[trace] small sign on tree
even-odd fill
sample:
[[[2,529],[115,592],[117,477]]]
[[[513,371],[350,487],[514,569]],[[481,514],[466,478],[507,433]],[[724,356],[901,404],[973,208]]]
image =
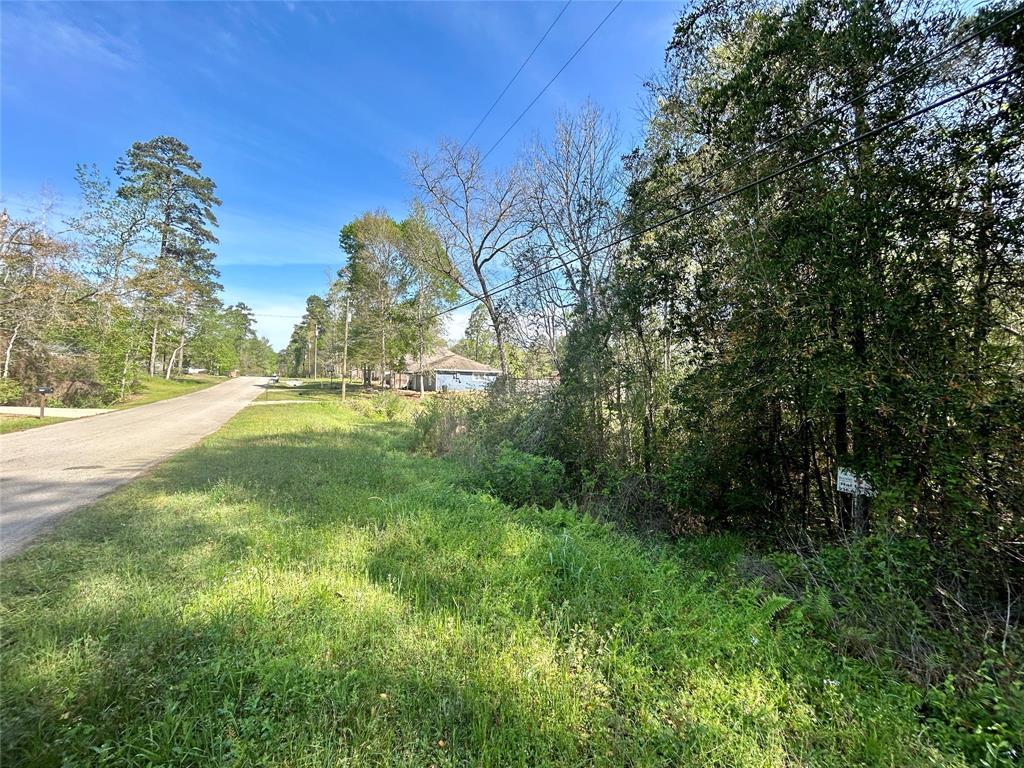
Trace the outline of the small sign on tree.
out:
[[[843,467],[838,468],[836,489],[843,493],[849,493],[855,496],[873,496],[877,493],[866,476],[858,475],[851,470]]]

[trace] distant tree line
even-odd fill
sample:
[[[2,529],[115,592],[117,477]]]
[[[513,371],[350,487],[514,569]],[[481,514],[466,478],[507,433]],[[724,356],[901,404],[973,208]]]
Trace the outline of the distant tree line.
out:
[[[274,367],[276,360],[268,341],[256,338],[251,310],[243,304],[225,308],[216,295],[220,288],[214,266],[216,187],[184,143],[170,136],[136,143],[114,165],[114,178],[103,175],[95,165],[80,165],[77,170],[82,209],[56,234],[43,217],[35,221],[11,219],[5,211],[0,222],[0,266],[4,297],[0,303],[0,341],[3,351],[3,400],[15,401],[34,386],[56,384],[60,398],[68,402],[112,402],[130,395],[141,373],[169,377],[195,366],[222,373],[235,369],[263,373]]]

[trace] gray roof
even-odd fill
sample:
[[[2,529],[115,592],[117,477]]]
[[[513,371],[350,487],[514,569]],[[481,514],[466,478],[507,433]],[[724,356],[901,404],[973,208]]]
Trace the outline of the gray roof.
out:
[[[424,359],[423,369],[429,371],[450,371],[480,373],[500,373],[499,369],[493,367],[452,352],[445,349],[446,354],[432,359]],[[420,372],[420,367],[417,363],[409,366],[407,370],[411,373]]]

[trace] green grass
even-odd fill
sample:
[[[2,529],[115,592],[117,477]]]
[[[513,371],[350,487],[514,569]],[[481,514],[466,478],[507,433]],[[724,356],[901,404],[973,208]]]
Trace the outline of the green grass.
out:
[[[332,380],[324,379],[291,379],[283,376],[278,384],[269,386],[265,393],[260,396],[260,400],[299,400],[340,402],[341,390],[341,382],[337,379]],[[349,379],[346,389],[346,396],[358,396],[363,390],[363,385]],[[300,385],[296,387],[290,387],[285,383],[292,380],[299,381]]]
[[[799,608],[740,583],[733,572],[738,541],[712,537],[654,546],[564,508],[515,510],[464,486],[458,465],[409,453],[409,427],[365,419],[332,403],[246,409],[217,434],[60,526],[46,541],[4,564],[2,575],[2,761],[5,766],[153,765],[310,766],[966,766],[959,756],[943,754],[915,710],[921,694],[864,662],[843,658],[810,634]]]
[[[126,400],[111,407],[121,409],[144,405],[201,390],[226,380],[224,377],[216,377],[211,375],[202,374],[184,376],[166,380],[161,377],[141,376],[138,390]]]
[[[14,416],[0,415],[0,434],[10,433],[61,422],[67,421],[67,418],[47,416],[41,419],[29,416]]]

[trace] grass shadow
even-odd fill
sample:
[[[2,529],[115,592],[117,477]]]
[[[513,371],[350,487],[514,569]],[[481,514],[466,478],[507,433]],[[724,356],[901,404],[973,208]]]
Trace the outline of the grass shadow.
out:
[[[734,590],[721,571],[683,562],[668,548],[652,548],[569,509],[512,509],[460,486],[458,466],[407,452],[408,426],[370,421],[329,403],[246,410],[214,437],[65,522],[50,539],[6,564],[0,584],[3,618],[2,754],[13,764],[215,765],[721,765],[923,765],[938,753],[922,739],[905,689],[839,658],[806,637],[795,616],[781,620],[754,590]]]

